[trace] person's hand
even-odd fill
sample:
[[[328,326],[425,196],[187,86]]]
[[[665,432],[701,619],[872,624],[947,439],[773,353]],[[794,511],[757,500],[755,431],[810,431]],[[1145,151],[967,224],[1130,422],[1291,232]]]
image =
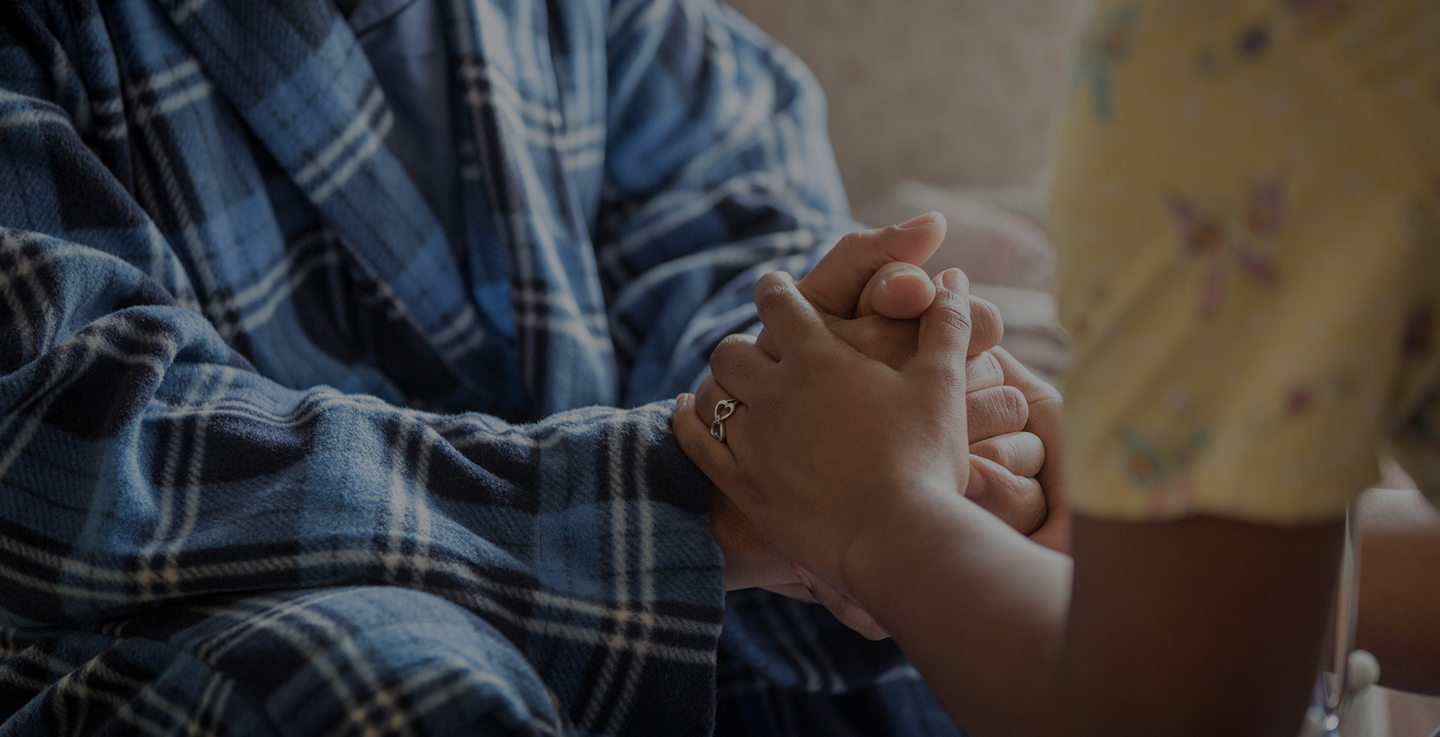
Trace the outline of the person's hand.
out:
[[[965,495],[1046,547],[1068,554],[1071,518],[1063,487],[1060,422],[1063,403],[1058,392],[997,345],[1003,331],[998,312],[989,302],[971,296],[972,333],[967,362],[967,407],[972,468]],[[918,324],[914,319],[928,308],[936,290],[922,269],[899,260],[882,266],[866,286],[853,321],[826,320],[828,325],[857,351],[899,370],[915,353]],[[852,244],[885,238],[885,231],[868,231],[852,235]],[[769,344],[763,331],[757,344],[764,350]],[[805,278],[796,285],[805,293]],[[877,243],[866,250],[884,250]],[[1003,385],[1007,393],[993,391]]]
[[[932,281],[920,267],[943,242],[947,225],[940,213],[931,213],[899,226],[850,233],[795,286],[819,311],[826,325],[859,352],[900,370],[915,354],[919,316],[929,307],[936,293]],[[971,296],[972,333],[967,352],[967,395],[972,481],[967,496],[1021,532],[1031,534],[1045,521],[1047,506],[1043,490],[1035,478],[1046,463],[1046,443],[1026,429],[1029,408],[1023,388],[1010,385],[996,355],[990,353],[1004,333],[998,309],[987,301]],[[697,406],[696,411],[706,423],[713,415],[713,407]],[[765,351],[771,338],[763,329],[756,344]],[[726,340],[744,340],[741,335]]]
[[[827,327],[862,354],[900,370],[915,355],[920,316],[930,307],[937,289],[920,265],[930,258],[943,241],[948,224],[940,213],[930,213],[899,226],[854,232],[847,236],[795,286],[818,310]],[[998,309],[986,300],[969,297],[971,336],[967,351],[967,410],[972,468],[970,488],[964,491],[969,498],[1025,535],[1036,531],[1046,519],[1047,505],[1043,490],[1036,477],[1046,462],[1046,443],[1027,430],[1028,404],[1022,387],[1011,386],[991,349],[996,348],[1004,332]],[[763,329],[755,344],[768,351],[770,336]],[[714,406],[696,408],[702,420],[709,421]]]
[[[843,623],[869,639],[884,639],[889,634],[861,607],[829,582],[790,562],[760,535],[732,502],[712,486],[712,517],[717,541],[732,550],[737,574],[761,572],[753,584],[774,592],[823,605]],[[1040,440],[1042,466],[1034,476],[1042,490],[1046,506],[1043,524],[1029,535],[1032,541],[1067,555],[1070,549],[1071,516],[1063,487],[1063,450],[1059,428],[1064,403],[1057,389],[1034,376],[1031,371],[998,345],[982,355],[992,358],[1003,375],[1003,384],[1022,392],[1029,408],[1024,432]],[[982,504],[1012,493],[1011,488],[1024,486],[1023,473],[1011,469],[1026,468],[1034,461],[1012,456],[1004,435],[970,444],[972,469],[965,493]],[[972,369],[973,359],[967,363],[967,412],[972,429],[976,424],[973,386],[977,380],[988,386],[993,379]],[[785,567],[793,568],[801,583],[787,582]],[[752,585],[738,578],[730,588],[743,588]]]
[[[1038,438],[1043,444],[1043,464],[1036,476],[1046,503],[1046,512],[1042,526],[1029,535],[1031,540],[1058,552],[1069,554],[1072,517],[1064,488],[1063,455],[1061,424],[1063,401],[1059,392],[1049,384],[1039,379],[1027,368],[1002,348],[996,347],[989,353],[997,359],[1003,372],[1005,385],[1018,389],[1025,397],[1029,410],[1025,431]],[[987,483],[991,475],[983,475],[980,480]],[[971,446],[972,454],[976,453],[978,443]],[[975,486],[976,478],[972,473],[971,486]],[[1002,460],[986,456],[991,461]]]
[[[756,285],[756,304],[771,339],[772,356],[747,340],[729,339],[711,356],[716,380],[698,397],[682,396],[673,427],[683,449],[738,507],[762,536],[787,556],[844,590],[845,551],[863,532],[924,508],[926,496],[967,488],[972,464],[966,454],[953,451],[968,445],[964,360],[969,346],[971,318],[966,280],[957,270],[942,275],[947,281],[921,319],[917,354],[900,370],[861,355],[830,330],[821,314],[785,274],[769,274]],[[727,423],[727,443],[718,443],[693,407],[710,407],[728,395],[742,401]]]
[[[859,351],[899,369],[915,352],[919,315],[929,307],[936,289],[919,264],[927,260],[944,238],[946,223],[937,213],[900,226],[852,233],[842,240],[797,286],[825,312],[829,327]],[[1033,477],[1045,461],[1044,444],[1035,436],[1024,431],[1028,412],[1022,392],[1006,385],[997,357],[983,352],[997,344],[1003,332],[998,309],[976,297],[971,302],[973,330],[967,366],[968,397],[974,467],[970,497],[1020,530],[1030,532],[1044,518],[1045,504]],[[725,556],[727,590],[757,586],[800,599],[815,601],[809,589],[793,581],[807,579],[803,573],[791,574],[788,561],[754,531],[718,488],[711,487],[712,533]],[[887,636],[867,614],[849,600],[820,600],[843,622],[872,639]],[[763,345],[769,337],[762,331],[759,341]]]

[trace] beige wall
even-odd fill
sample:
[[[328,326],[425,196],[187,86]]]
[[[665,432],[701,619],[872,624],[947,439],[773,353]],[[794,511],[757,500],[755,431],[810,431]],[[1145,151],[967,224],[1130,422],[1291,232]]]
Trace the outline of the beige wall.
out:
[[[894,184],[906,178],[946,185],[1029,185],[1039,182],[1047,162],[1046,142],[1052,111],[1069,57],[1067,46],[1083,0],[730,0],[731,4],[807,61],[826,89],[830,105],[830,131],[851,202],[858,207],[886,194]]]

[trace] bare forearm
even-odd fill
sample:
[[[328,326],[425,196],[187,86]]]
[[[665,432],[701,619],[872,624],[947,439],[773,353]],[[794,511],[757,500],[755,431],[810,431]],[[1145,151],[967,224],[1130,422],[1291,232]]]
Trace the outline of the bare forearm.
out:
[[[963,497],[936,497],[933,505],[876,528],[848,552],[847,565],[856,596],[901,645],[949,711],[968,730],[977,734],[1060,735],[1055,718],[1062,700],[1056,675],[1069,602],[1071,559],[1034,544]]]
[[[1066,558],[1029,543],[964,500],[938,500],[876,528],[846,557],[846,583],[913,659],[955,719],[975,734],[1015,736],[1064,734],[1271,735],[1298,731],[1313,680],[1333,585],[1342,527],[1333,523],[1297,528],[1276,528],[1201,517],[1151,525],[1077,518],[1074,567]]]
[[[1440,513],[1413,490],[1376,489],[1365,493],[1360,506],[1362,526],[1361,591],[1357,645],[1375,654],[1381,665],[1382,684],[1396,688],[1440,695],[1440,589],[1435,583],[1440,580]]]

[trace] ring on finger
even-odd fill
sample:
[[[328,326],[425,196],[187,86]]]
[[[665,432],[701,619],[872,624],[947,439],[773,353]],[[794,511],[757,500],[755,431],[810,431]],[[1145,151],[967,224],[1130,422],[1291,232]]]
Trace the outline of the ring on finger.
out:
[[[710,430],[710,434],[723,443],[726,442],[726,434],[724,422],[731,417],[739,403],[738,399],[725,399],[717,402],[715,406],[712,424]]]

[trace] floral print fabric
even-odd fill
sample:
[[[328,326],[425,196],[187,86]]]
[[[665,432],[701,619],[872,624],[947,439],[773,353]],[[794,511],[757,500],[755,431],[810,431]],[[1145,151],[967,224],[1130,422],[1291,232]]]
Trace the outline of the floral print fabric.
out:
[[[1204,514],[1275,524],[1299,524],[1337,518],[1353,496],[1378,478],[1378,458],[1393,454],[1426,490],[1440,489],[1440,364],[1433,334],[1440,289],[1440,13],[1422,0],[1220,0],[1204,2],[1100,2],[1085,36],[1062,125],[1050,217],[1060,265],[1061,316],[1075,343],[1074,361],[1065,383],[1070,492],[1076,511],[1095,517],[1157,520]]]

